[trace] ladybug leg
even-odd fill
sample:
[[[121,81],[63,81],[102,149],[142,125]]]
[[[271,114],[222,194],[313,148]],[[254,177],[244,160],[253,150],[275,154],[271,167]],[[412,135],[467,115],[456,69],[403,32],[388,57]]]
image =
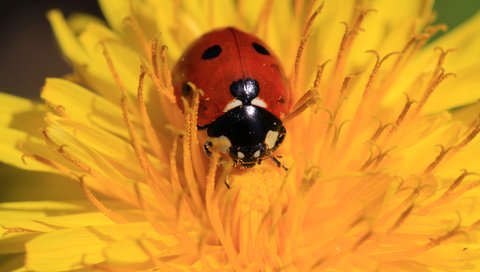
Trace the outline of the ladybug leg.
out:
[[[229,177],[228,179],[229,175],[227,174],[225,178],[225,179],[224,183],[228,190],[232,189],[231,188],[230,182],[229,181]]]
[[[204,144],[204,149],[208,157],[211,157],[212,153],[211,149],[213,145],[211,142],[207,141]]]
[[[288,171],[288,169],[285,165],[284,166],[278,158],[282,158],[277,156],[273,156],[271,157],[274,162],[275,162],[277,166],[282,168],[286,171]]]
[[[231,184],[229,181],[229,175],[233,167],[233,163],[230,161],[225,160],[221,162],[222,168],[221,174],[220,176],[220,180],[223,180],[225,185],[229,191],[231,188]]]

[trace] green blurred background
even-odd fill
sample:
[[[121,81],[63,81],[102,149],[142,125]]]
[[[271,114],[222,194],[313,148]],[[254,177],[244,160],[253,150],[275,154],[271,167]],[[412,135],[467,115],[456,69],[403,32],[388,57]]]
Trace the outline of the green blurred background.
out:
[[[61,76],[69,72],[70,68],[64,63],[58,51],[45,16],[46,11],[55,8],[59,8],[67,15],[73,12],[85,12],[101,16],[96,0],[2,0],[2,6],[0,13],[0,91],[12,93],[27,97],[37,97],[45,77]],[[445,23],[452,29],[456,26],[470,17],[480,10],[480,0],[437,0],[435,7],[438,14],[437,23]],[[421,1],[419,0],[405,0],[409,1]],[[393,6],[396,1],[392,1]]]

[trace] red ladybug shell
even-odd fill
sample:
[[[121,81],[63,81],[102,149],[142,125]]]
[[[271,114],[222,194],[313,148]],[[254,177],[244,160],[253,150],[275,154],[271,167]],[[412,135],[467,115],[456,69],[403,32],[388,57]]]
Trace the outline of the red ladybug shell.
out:
[[[207,33],[192,43],[177,63],[173,71],[173,83],[178,106],[183,110],[183,105],[181,97],[187,82],[191,82],[204,91],[204,95],[200,99],[198,118],[198,126],[208,125],[223,114],[228,103],[236,99],[230,92],[230,85],[236,81],[247,78],[251,78],[257,81],[259,86],[259,93],[257,98],[264,102],[264,108],[280,119],[289,111],[291,105],[288,85],[284,70],[276,57],[263,41],[254,36],[231,27],[227,27]]]

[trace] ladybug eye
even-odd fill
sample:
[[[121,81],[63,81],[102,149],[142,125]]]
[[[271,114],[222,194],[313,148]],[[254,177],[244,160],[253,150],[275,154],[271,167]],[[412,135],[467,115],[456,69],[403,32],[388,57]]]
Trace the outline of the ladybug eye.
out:
[[[212,59],[220,55],[222,48],[218,45],[213,45],[205,50],[201,58],[205,60]]]
[[[264,55],[270,55],[269,51],[263,46],[255,42],[253,42],[252,45],[253,49],[254,48],[257,53]]]

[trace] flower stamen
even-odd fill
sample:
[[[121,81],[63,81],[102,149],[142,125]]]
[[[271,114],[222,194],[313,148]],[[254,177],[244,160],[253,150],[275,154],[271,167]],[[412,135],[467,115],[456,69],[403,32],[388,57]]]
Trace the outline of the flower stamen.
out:
[[[392,52],[380,58],[380,54],[375,50],[367,50],[366,53],[370,53],[374,55],[376,59],[375,64],[370,74],[367,82],[364,88],[364,91],[362,95],[362,100],[360,104],[364,103],[364,99],[368,97],[369,97],[369,95],[381,66],[384,62],[392,56],[400,54],[400,52]],[[358,108],[362,108],[361,106]]]
[[[165,226],[163,226],[159,220],[156,220],[153,212],[150,206],[145,200],[141,193],[141,189],[138,182],[134,182],[134,190],[136,197],[137,201],[139,204],[140,208],[144,211],[144,215],[145,217],[153,228],[159,233],[164,233],[165,231]],[[162,208],[171,208],[169,207],[168,207],[162,206]],[[167,218],[165,219],[169,220],[172,218]],[[173,213],[169,213],[167,214],[171,214]]]
[[[379,125],[378,127],[370,139],[370,141],[375,143],[381,135],[387,128],[392,127],[395,125],[392,123],[383,124],[380,119],[379,121]]]
[[[345,30],[339,47],[333,72],[333,76],[329,90],[336,89],[338,88],[335,85],[342,81],[340,79],[343,74],[343,71],[345,67],[345,63],[347,60],[349,52],[357,34],[362,30],[361,25],[367,14],[376,10],[372,9],[368,9],[366,10],[362,10],[356,18],[352,28],[349,30],[349,25],[345,22],[341,22],[345,25]],[[337,99],[334,95],[338,94],[335,92],[328,92],[326,95],[326,102],[327,106]]]
[[[444,194],[439,197],[438,201],[449,197],[451,194],[462,182],[467,176],[472,175],[475,173],[471,173],[465,170],[463,170],[463,173],[458,177],[457,177]]]
[[[444,73],[443,68],[439,68],[439,73],[432,81],[429,85],[426,91],[418,104],[418,105],[416,109],[416,113],[420,112],[430,96],[439,85],[444,80],[449,77],[455,77],[457,76],[453,73]]]
[[[263,25],[264,36],[268,35],[267,34],[268,26],[267,28],[269,18],[270,18],[271,13],[273,4],[273,0],[267,0],[264,5],[262,9],[255,25],[253,29],[254,29],[254,33],[260,34],[261,26]]]
[[[153,38],[151,42],[151,49],[150,47],[151,55],[151,61],[153,69],[153,74],[158,78],[160,78],[160,70],[158,62],[158,40],[157,38]]]
[[[147,57],[148,59],[152,59],[152,54],[151,47],[148,42],[148,40],[145,35],[137,20],[134,16],[130,16],[125,18],[123,22],[127,26],[131,29],[135,36],[137,41],[139,41],[142,47],[143,51],[143,52]]]
[[[154,169],[149,160],[139,137],[130,117],[127,101],[127,92],[125,86],[120,78],[107,49],[104,43],[102,43],[104,56],[107,62],[107,64],[114,79],[121,92],[121,97],[120,104],[122,111],[124,121],[130,137],[130,143],[135,152],[138,161],[144,172],[148,186],[150,187],[155,196],[160,201],[164,201],[165,194],[169,189],[164,183],[159,180],[157,175],[154,173]],[[142,93],[143,83],[144,71],[142,68],[139,84],[139,92]]]
[[[91,192],[89,185],[88,187],[83,179],[87,176],[83,175],[79,178],[79,180],[80,184],[83,191],[88,200],[101,212],[109,218],[114,222],[120,224],[129,222],[124,217],[119,214],[108,208],[97,198],[95,196],[92,191]]]
[[[27,153],[24,151],[22,151],[23,153],[21,157],[22,163],[26,165],[28,165],[26,158],[29,158],[33,160],[57,170],[62,173],[64,173],[69,176],[72,176],[71,172],[68,168],[61,164],[46,158],[37,154]],[[18,148],[21,150],[21,147]]]
[[[329,60],[323,63],[323,64],[318,66],[316,76],[312,88],[307,91],[295,104],[292,111],[285,116],[282,120],[283,123],[286,123],[292,120],[298,116],[310,107],[317,105],[317,109],[320,101],[319,88],[324,69]]]
[[[416,101],[410,98],[411,97],[407,94],[409,93],[404,93],[406,97],[406,101],[404,106],[401,112],[397,118],[395,122],[394,126],[391,127],[390,133],[391,133],[397,130],[402,122],[403,122],[409,111],[411,107]]]
[[[138,238],[137,243],[139,246],[147,256],[148,256],[154,267],[153,271],[154,270],[159,269],[162,267],[164,268],[162,269],[168,269],[168,266],[164,265],[162,265],[160,261],[158,259],[153,252],[152,248],[151,250],[152,245],[149,244],[147,240],[141,240],[139,239]]]
[[[460,221],[458,221],[457,225],[451,230],[447,232],[447,233],[436,238],[435,239],[431,239],[431,241],[425,245],[424,244],[424,249],[427,250],[428,250],[439,245],[449,239],[457,235],[464,233],[463,231],[460,231],[460,227],[461,227]]]
[[[392,67],[382,82],[380,89],[384,91],[381,93],[386,93],[395,82],[395,80],[399,78],[398,75],[403,69],[410,59],[416,54],[429,38],[438,32],[447,30],[445,25],[434,25],[426,28],[422,33],[418,35],[414,35],[405,45],[401,51]]]
[[[152,150],[156,156],[160,161],[166,161],[166,156],[161,144],[159,141],[158,135],[153,127],[145,105],[144,96],[144,82],[146,71],[146,67],[143,65],[141,65],[141,71],[139,77],[138,89],[137,94],[137,104],[139,111],[140,118],[142,122],[142,125],[144,129],[145,135],[148,141],[152,145]]]
[[[21,234],[32,233],[38,232],[36,231],[24,228],[14,227],[8,227],[1,225],[0,227],[4,229],[6,231],[2,234],[2,238],[6,238],[8,236]]]
[[[162,45],[160,53],[161,66],[162,70],[161,68],[162,73],[161,73],[164,84],[164,86],[168,89],[173,89],[172,80],[170,69],[168,65],[167,58],[168,47],[166,45]]]
[[[440,149],[440,153],[438,154],[434,160],[424,171],[425,174],[430,174],[438,165],[441,162],[448,152],[449,152],[454,148],[452,147],[446,148],[442,145],[439,145]]]
[[[415,205],[411,204],[402,212],[398,218],[394,223],[388,230],[387,233],[390,234],[394,232],[395,230],[399,228],[409,215],[410,215],[414,208],[414,206]]]
[[[191,105],[189,105],[187,100],[183,98],[185,113],[185,134],[183,138],[183,163],[184,175],[188,189],[196,208],[195,213],[197,214],[201,214],[204,207],[199,186],[205,186],[205,182],[204,177],[207,175],[199,175],[195,178],[195,170],[204,171],[203,167],[199,164],[194,168],[194,161],[201,156],[195,152],[198,149],[193,149],[193,146],[197,145],[197,115],[199,103],[199,98],[202,93],[202,90],[195,88],[197,87],[190,83],[189,84],[193,92],[193,96],[191,101]]]
[[[62,156],[69,161],[78,168],[88,174],[92,176],[96,176],[96,173],[89,165],[78,159],[74,157],[71,153],[66,151],[65,148],[68,146],[64,145],[60,145],[56,150]],[[47,129],[43,130],[44,135],[47,135]],[[52,143],[54,142],[50,140],[51,144]]]
[[[62,145],[58,146],[55,142],[52,141],[48,135],[47,129],[42,129],[41,132],[47,142],[47,144],[57,146],[56,150],[61,156],[71,163],[80,170],[92,177],[95,182],[94,184],[89,184],[90,187],[96,187],[103,190],[103,188],[107,187],[111,187],[115,184],[113,180],[105,178],[86,163],[78,159],[71,153],[65,150],[66,145]],[[122,191],[126,188],[116,187],[112,187],[120,190],[116,191],[110,191],[106,193],[116,194],[118,198],[119,197],[135,205],[139,204],[136,202],[132,203],[131,199],[128,195],[124,195]],[[67,172],[62,172],[68,175],[73,177],[78,178],[69,171]],[[88,155],[93,155],[90,151]],[[130,193],[128,190],[127,194]]]
[[[373,165],[373,167],[377,167],[380,163],[389,153],[390,152],[396,148],[394,147],[392,147],[387,150],[383,151],[378,146],[379,151],[377,155],[373,156],[372,153],[374,152],[370,152],[370,155],[366,162],[365,162],[359,170],[361,171],[365,171],[368,168]]]
[[[463,140],[459,143],[446,149],[442,146],[440,146],[441,148],[441,152],[437,156],[433,162],[428,166],[424,172],[427,174],[433,171],[444,158],[447,154],[448,153],[450,153],[450,156],[453,156],[452,152],[456,153],[457,152],[464,147],[476,137],[480,131],[480,114],[472,123],[470,126],[470,130]]]
[[[383,63],[392,56],[399,54],[399,52],[392,52],[382,57],[380,55],[376,50],[369,50],[365,52],[374,55],[376,59],[374,67],[373,67],[363,91],[362,97],[357,107],[356,112],[354,115],[354,119],[350,128],[350,131],[356,131],[365,121],[369,121],[369,119],[363,119],[370,116],[369,112],[370,113],[373,108],[373,103],[377,103],[380,99],[381,94],[376,95],[374,96],[370,95],[371,92],[378,75],[378,73]],[[364,122],[361,121],[364,120]]]
[[[464,147],[465,146],[477,136],[480,131],[480,113],[475,120],[471,123],[469,131],[467,135],[460,143],[455,146],[456,149],[460,149]]]
[[[147,69],[147,74],[154,84],[159,95],[159,98],[162,99],[163,97],[166,98],[169,103],[174,104],[176,103],[176,100],[172,90],[174,89],[170,88],[169,88],[163,85],[162,81],[149,69]],[[160,101],[162,106],[164,104],[162,100]]]
[[[356,251],[360,246],[370,239],[373,235],[373,231],[371,230],[369,230],[363,235],[358,240],[354,245],[352,248],[352,251]]]
[[[311,28],[315,20],[322,10],[324,5],[323,0],[322,2],[309,18],[305,24],[302,36],[297,52],[291,77],[290,78],[290,85],[292,90],[297,90],[298,81],[299,69],[303,54],[305,48],[308,41],[311,36]]]
[[[480,185],[480,181],[473,182],[461,188],[459,188],[462,183],[466,177],[475,175],[478,176],[478,173],[468,172],[467,170],[463,170],[461,174],[456,178],[445,192],[439,197],[435,200],[424,207],[420,210],[424,213],[428,212],[431,208],[439,206],[446,203],[450,200],[467,191],[479,185]]]
[[[177,160],[176,156],[177,156],[178,141],[180,136],[179,135],[175,135],[172,141],[172,147],[170,151],[169,159],[170,171],[170,181],[174,195],[178,195],[182,193],[183,191],[182,187],[179,180],[179,176],[177,166]]]
[[[218,207],[218,203],[217,198],[215,194],[215,184],[216,182],[215,175],[219,161],[219,155],[217,151],[213,151],[210,158],[209,167],[206,183],[205,199],[206,205],[206,209],[210,224],[217,236],[234,268],[237,270],[240,268],[240,263],[238,253],[235,249],[232,241],[225,234],[225,230],[222,223],[219,212]]]

